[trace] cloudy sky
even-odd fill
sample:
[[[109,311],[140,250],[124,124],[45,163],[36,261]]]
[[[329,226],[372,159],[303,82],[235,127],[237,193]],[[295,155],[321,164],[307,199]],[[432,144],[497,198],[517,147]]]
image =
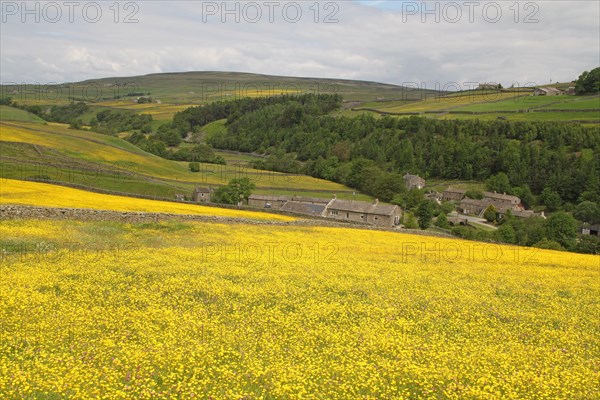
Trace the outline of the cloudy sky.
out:
[[[250,72],[278,75],[357,79],[399,84],[413,82],[433,88],[455,82],[467,85],[471,82],[500,82],[506,86],[512,83],[523,85],[573,80],[580,72],[600,66],[600,1],[514,1],[479,2],[345,1],[245,1],[224,3],[220,1],[140,1],[116,3],[112,1],[38,2],[1,1],[0,78],[2,82],[31,83],[70,82],[94,78],[197,70]]]

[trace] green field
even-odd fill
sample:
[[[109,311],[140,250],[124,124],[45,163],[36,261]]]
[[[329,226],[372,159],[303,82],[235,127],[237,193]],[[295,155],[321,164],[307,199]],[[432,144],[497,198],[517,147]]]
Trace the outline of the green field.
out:
[[[25,122],[44,123],[47,122],[37,116],[26,111],[17,108],[1,105],[0,106],[0,120],[5,121],[18,121]]]
[[[2,172],[4,178],[25,179],[47,179],[94,188],[129,193],[137,193],[159,197],[172,197],[177,193],[191,195],[195,186],[216,186],[226,184],[229,180],[242,177],[249,177],[257,187],[257,191],[280,194],[299,194],[317,196],[326,193],[328,198],[334,193],[352,193],[351,189],[339,184],[302,175],[292,175],[253,169],[247,166],[253,156],[228,153],[229,165],[202,164],[199,174],[189,171],[187,162],[178,162],[164,159],[146,152],[119,138],[92,132],[72,130],[61,124],[41,124],[24,122],[0,121],[0,137]],[[240,163],[232,162],[236,158]]]
[[[228,72],[187,72],[185,73],[172,73],[152,74],[143,76],[99,79],[63,85],[38,87],[33,85],[11,86],[2,86],[2,94],[11,97],[20,103],[34,104],[47,104],[68,103],[68,97],[81,98],[91,102],[102,102],[112,100],[117,96],[124,96],[130,93],[143,93],[159,100],[164,104],[178,105],[199,104],[219,100],[230,100],[238,98],[300,93],[338,93],[348,100],[374,101],[378,98],[393,99],[420,99],[437,92],[431,90],[407,89],[400,86],[373,82],[331,79],[288,77]],[[123,102],[131,105],[136,96],[123,98]]]
[[[500,118],[504,118],[508,120],[515,121],[577,121],[586,122],[592,124],[596,124],[600,123],[600,111],[593,111],[589,112],[581,111],[572,111],[564,112],[560,111],[548,112],[534,112],[512,113],[497,113],[475,114],[449,114],[428,115],[431,117],[437,117],[443,119],[470,119],[493,120]]]
[[[525,92],[492,92],[484,93],[480,91],[475,92],[457,93],[439,97],[431,97],[421,101],[401,102],[366,102],[349,110],[344,110],[336,114],[351,117],[363,114],[376,115],[395,115],[399,117],[416,114],[432,118],[451,119],[474,119],[491,120],[499,118],[518,121],[576,121],[591,124],[600,124],[600,96],[575,96],[571,95],[549,96],[533,96]]]

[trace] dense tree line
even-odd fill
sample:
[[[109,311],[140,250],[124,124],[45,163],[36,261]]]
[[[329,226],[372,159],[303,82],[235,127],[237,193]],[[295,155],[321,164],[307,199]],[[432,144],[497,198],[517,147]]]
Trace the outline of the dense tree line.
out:
[[[172,125],[184,136],[188,133],[207,124],[218,120],[225,119],[230,123],[250,113],[272,105],[289,103],[293,101],[314,113],[331,111],[337,108],[341,104],[342,98],[340,95],[319,95],[307,94],[298,96],[286,95],[270,97],[246,98],[233,101],[220,101],[201,106],[192,107],[175,114]]]
[[[151,122],[152,124],[152,116],[148,114],[139,114],[129,111],[104,110],[99,112],[91,120],[90,125],[94,131],[101,133],[114,135],[121,132],[138,130],[144,133],[148,133],[152,131]]]
[[[310,107],[293,99],[282,103],[270,104],[236,118],[229,118],[225,130],[208,135],[207,142],[216,148],[268,154],[267,158],[254,166],[284,172],[303,172],[312,176],[339,182],[386,201],[393,202],[412,210],[415,226],[429,226],[429,205],[412,192],[406,192],[401,176],[407,172],[429,178],[485,181],[486,189],[519,196],[528,208],[542,208],[549,212],[567,211],[571,220],[560,222],[569,228],[568,239],[555,234],[550,222],[528,224],[517,218],[505,217],[498,232],[487,238],[516,244],[558,247],[574,250],[579,244],[572,240],[578,224],[573,215],[581,222],[594,223],[600,220],[600,130],[574,123],[461,120],[439,120],[417,117],[399,119],[391,117],[376,118],[366,115],[352,118],[327,116],[326,108]],[[481,197],[481,192],[468,194],[473,198]],[[457,228],[457,235],[465,229]]]
[[[585,199],[597,201],[600,193],[600,130],[572,123],[459,120],[438,120],[416,117],[400,119],[389,117],[378,119],[368,115],[352,118],[324,116],[312,112],[298,103],[292,101],[286,104],[271,105],[245,115],[228,124],[226,131],[214,134],[207,140],[213,147],[239,151],[272,153],[281,152],[291,154],[304,163],[304,172],[314,176],[337,181],[368,193],[376,194],[379,179],[386,179],[385,174],[417,173],[427,178],[474,180],[484,181],[502,173],[509,179],[501,191],[540,195],[546,190],[561,197],[559,202],[577,203],[583,194]]]
[[[600,66],[590,71],[586,71],[581,74],[576,82],[576,86],[575,86],[577,94],[595,94],[600,93]]]

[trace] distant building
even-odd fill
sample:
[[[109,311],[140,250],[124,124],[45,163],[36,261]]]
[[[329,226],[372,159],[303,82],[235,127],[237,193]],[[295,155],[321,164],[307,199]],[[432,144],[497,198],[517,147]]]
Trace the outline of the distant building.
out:
[[[323,217],[338,220],[363,223],[383,227],[391,228],[400,224],[400,220],[402,213],[401,208],[395,205],[380,204],[378,200],[371,202],[344,200],[340,200],[335,197],[331,199],[317,198],[297,196],[257,195],[250,195],[248,202],[251,207],[271,209],[316,217]]]
[[[467,190],[459,189],[455,189],[449,188],[442,193],[441,199],[444,201],[459,201],[463,199],[465,195],[466,191]]]
[[[305,203],[300,201],[290,200],[285,203],[280,209],[282,211],[294,213],[298,214],[302,214],[314,216],[322,216],[327,206],[327,203],[324,204],[320,203]]]
[[[518,196],[508,195],[505,193],[502,194],[494,192],[484,192],[483,195],[484,195],[483,199],[491,202],[497,209],[501,207],[508,206],[512,207],[516,210],[522,210],[521,200]]]
[[[265,208],[280,209],[286,202],[290,201],[290,197],[286,196],[272,195],[256,195],[254,194],[249,196],[248,201],[248,205],[252,207],[261,208]]]
[[[526,218],[524,219],[535,217],[540,217],[544,219],[546,219],[546,217],[543,211],[539,213],[537,213],[532,210],[515,210],[511,208],[502,208],[498,210],[498,214],[502,217],[504,217],[508,212],[509,209],[512,215],[513,216],[519,218]]]
[[[408,173],[403,176],[403,180],[405,185],[408,190],[417,189],[421,189],[425,187],[425,185],[426,181],[424,179],[417,175],[412,175]]]
[[[597,224],[593,225],[585,225],[580,228],[580,232],[582,235],[599,236],[600,238],[600,224]]]
[[[534,96],[552,96],[559,95],[563,93],[562,91],[556,88],[552,87],[542,87],[538,88],[534,88]]]
[[[347,221],[360,222],[378,226],[391,228],[400,224],[400,220],[402,213],[400,207],[393,205],[380,204],[377,199],[371,203],[367,202],[333,199],[328,205],[325,210],[323,216],[333,219]]]
[[[307,204],[321,205],[325,206],[332,200],[330,199],[319,198],[307,197],[297,196],[293,196],[291,199],[292,201],[301,202]]]
[[[211,188],[197,187],[194,192],[193,195],[193,200],[194,202],[203,203],[209,203],[211,200],[211,196],[212,190]]]
[[[576,88],[573,86],[569,87],[568,88],[566,91],[567,94],[571,95],[575,95],[576,93]]]
[[[476,215],[481,217],[483,214],[492,204],[489,200],[485,199],[480,200],[476,199],[465,198],[459,203],[458,208],[461,213],[466,214]]]

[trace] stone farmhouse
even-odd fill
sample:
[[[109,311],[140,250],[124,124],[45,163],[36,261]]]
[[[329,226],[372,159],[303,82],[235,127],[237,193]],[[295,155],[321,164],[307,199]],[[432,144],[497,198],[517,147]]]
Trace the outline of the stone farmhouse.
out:
[[[459,189],[454,189],[450,188],[441,193],[441,200],[444,201],[459,201],[463,199],[465,195],[466,191],[467,190]]]
[[[402,213],[400,207],[393,205],[380,204],[377,199],[372,203],[359,201],[343,200],[334,199],[328,205],[324,211],[323,216],[333,219],[366,223],[372,225],[391,228],[400,224]]]
[[[476,215],[481,217],[483,214],[489,207],[492,203],[488,200],[482,199],[482,200],[466,198],[461,200],[457,208],[461,213],[466,214]]]
[[[483,199],[489,201],[497,208],[508,206],[512,207],[515,210],[524,210],[521,204],[521,200],[518,196],[508,195],[505,193],[502,194],[494,192],[483,192],[484,196]]]
[[[417,189],[421,189],[425,187],[425,185],[426,181],[418,175],[413,175],[408,173],[403,176],[403,180],[405,185],[408,190]]]
[[[211,200],[212,190],[211,188],[197,187],[194,192],[192,197],[194,202],[203,203],[209,203]]]
[[[582,226],[579,230],[582,235],[585,235],[596,236],[600,237],[600,224],[589,225],[587,224]]]
[[[348,200],[341,200],[336,198],[330,199],[315,198],[295,196],[291,197],[287,196],[275,196],[251,195],[249,198],[249,205],[258,208],[268,208],[295,213],[329,218],[337,220],[356,222],[391,228],[400,224],[402,213],[400,206],[393,205],[381,204],[377,199],[373,202],[368,202]]]
[[[521,218],[530,218],[536,216],[546,218],[544,213],[536,213],[532,210],[526,210],[521,203],[521,199],[517,196],[509,195],[505,193],[487,192],[483,192],[483,199],[471,199],[465,197],[466,191],[461,189],[448,189],[441,194],[441,199],[445,201],[454,201],[458,203],[457,210],[464,214],[476,215],[482,217],[485,211],[492,205],[502,217],[510,210],[513,216]]]
[[[556,88],[552,87],[544,87],[540,88],[535,88],[534,91],[533,95],[536,96],[551,96],[560,95],[564,93],[560,90]]]
[[[248,199],[248,204],[249,206],[258,208],[279,209],[287,202],[291,199],[287,196],[271,195],[251,195]]]

